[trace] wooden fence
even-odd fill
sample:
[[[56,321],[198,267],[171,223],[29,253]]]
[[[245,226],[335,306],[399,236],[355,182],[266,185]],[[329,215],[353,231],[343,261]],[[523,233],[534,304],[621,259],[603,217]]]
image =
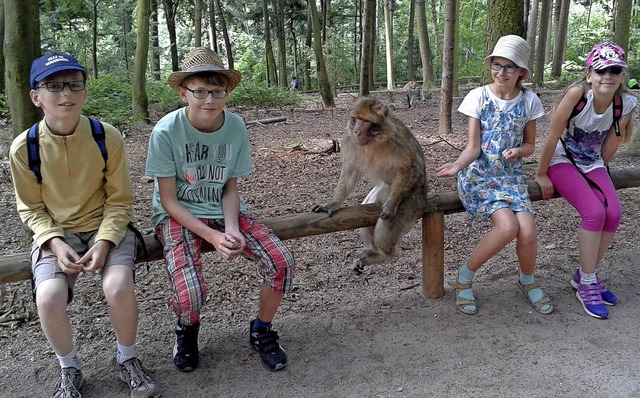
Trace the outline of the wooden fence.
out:
[[[422,284],[424,296],[431,298],[438,298],[444,295],[444,245],[445,215],[464,211],[456,191],[428,195],[427,209],[422,220]],[[374,225],[379,215],[380,208],[370,204],[343,208],[330,217],[325,213],[314,213],[310,212],[296,215],[278,217],[262,220],[268,226],[283,240],[354,229]],[[30,271],[29,252],[0,256],[0,284],[31,279]],[[616,189],[640,187],[640,167],[612,171],[611,176]],[[145,236],[145,242],[149,255],[149,260],[162,259],[162,246],[154,235]],[[530,181],[528,188],[531,201],[538,201],[542,199],[541,192],[536,182]],[[138,250],[137,262],[145,261],[142,251]]]

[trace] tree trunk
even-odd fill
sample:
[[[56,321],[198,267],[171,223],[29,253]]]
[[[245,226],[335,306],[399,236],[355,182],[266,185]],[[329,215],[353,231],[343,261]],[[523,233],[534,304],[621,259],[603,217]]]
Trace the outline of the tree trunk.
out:
[[[433,68],[431,51],[426,20],[426,13],[425,0],[417,0],[416,7],[416,16],[417,20],[419,44],[422,66],[422,81],[423,79],[422,89],[429,89],[435,87],[435,78]]]
[[[315,0],[307,0],[308,8],[312,24],[313,36],[313,44],[316,61],[319,91],[325,106],[330,107],[334,107],[335,105],[327,72],[324,59],[320,26]]]
[[[160,56],[159,31],[158,0],[151,0],[151,50],[149,55],[151,58],[151,72],[153,80],[158,81],[160,80]]]
[[[310,53],[312,50],[312,24],[311,19],[309,14],[307,13],[306,35],[305,38],[306,54],[304,64],[304,87],[305,91],[310,91],[312,87],[311,82],[311,68]]]
[[[137,11],[136,15],[137,23],[137,30],[136,51],[134,65],[134,69],[132,75],[132,84],[133,122],[140,122],[149,123],[148,97],[146,91],[146,70],[149,48],[149,31],[150,9],[150,0],[137,0]]]
[[[551,9],[551,4],[553,0],[541,0],[542,2],[540,14],[542,17],[539,26],[540,27],[539,32],[538,48],[536,50],[536,61],[534,67],[535,69],[533,83],[534,88],[542,87],[544,79],[544,67],[545,65],[544,60],[546,52],[546,38],[548,34],[548,23],[543,16],[548,16]]]
[[[567,35],[569,11],[570,5],[570,0],[555,0],[557,1],[561,1],[561,5],[558,24],[555,34],[554,46],[551,71],[551,79],[558,79],[561,75],[565,52]]]
[[[211,48],[214,52],[219,53],[217,33],[216,10],[216,4],[215,0],[208,0],[209,10],[209,19],[210,29],[209,27],[210,34]]]
[[[371,90],[370,79],[370,66],[371,48],[374,44],[372,41],[373,36],[371,32],[373,28],[371,17],[371,13],[375,13],[376,0],[364,0],[363,11],[362,45],[360,67],[360,79],[359,96],[368,96]]]
[[[445,0],[445,12],[444,33],[443,48],[442,71],[441,99],[440,108],[439,134],[446,135],[452,133],[452,102],[454,85],[455,51],[456,47],[455,40],[455,26],[457,15],[456,0]]]
[[[4,54],[4,36],[5,24],[4,5],[3,1],[0,0],[0,54]],[[0,88],[5,89],[5,66],[3,58],[0,63]]]
[[[436,32],[435,37],[435,49],[434,54],[442,54],[443,52],[442,48],[442,44],[440,40],[440,34],[438,34],[439,30],[439,18],[438,20],[439,13],[436,7],[436,0],[430,0],[432,21],[434,32]]]
[[[216,0],[216,4],[218,13],[218,20],[219,20],[225,46],[228,64],[228,69],[234,69],[234,61],[231,43],[223,12],[222,4],[220,0]]]
[[[527,29],[527,34],[526,39],[531,49],[532,58],[530,62],[531,68],[534,64],[536,59],[535,54],[537,54],[536,47],[536,35],[538,31],[538,16],[539,4],[538,0],[531,0],[531,7],[529,11],[529,15]]]
[[[176,16],[176,11],[178,4],[181,0],[164,0],[163,2],[165,14],[165,18],[169,37],[171,58],[172,64],[172,71],[179,71],[179,61],[177,45],[177,41],[176,24],[175,20]]]
[[[98,31],[97,23],[98,19],[98,9],[97,11],[98,0],[93,0],[92,5],[92,57],[93,75],[94,79],[98,79],[98,63],[97,59],[98,47],[97,49]]]
[[[392,5],[390,0],[383,0],[385,27],[385,45],[386,67],[387,89],[392,92],[395,88],[393,68],[393,12]]]
[[[613,41],[622,47],[628,54],[630,49],[629,44],[630,29],[632,10],[632,0],[617,0],[617,5],[615,19],[615,29],[613,37]]]
[[[276,67],[273,52],[271,40],[270,24],[269,19],[268,0],[263,0],[262,4],[263,6],[264,31],[265,37],[265,51],[266,55],[267,77],[267,82],[268,86],[272,86],[277,84]]]
[[[30,100],[30,70],[32,61],[40,55],[40,38],[39,7],[38,2],[19,0],[4,0],[4,15],[11,17],[5,18],[4,47],[5,79],[6,96],[11,116],[12,133],[14,138],[40,118],[38,110]]]
[[[414,32],[415,10],[415,0],[410,0],[409,9],[408,33],[407,48],[408,81],[415,81],[415,66],[413,57],[414,43]]]
[[[202,0],[194,0],[194,35],[195,47],[202,47]]]
[[[276,20],[275,27],[276,36],[278,44],[278,82],[280,86],[286,88],[288,85],[287,73],[286,54],[285,31],[285,26],[284,22],[285,18],[284,11],[284,0],[274,0],[274,4]]]
[[[511,34],[522,36],[524,35],[523,6],[522,2],[515,2],[511,0],[488,0],[487,5],[487,23],[485,41],[485,54],[491,54],[493,48],[500,37]],[[488,68],[485,68],[483,75],[485,81],[490,81],[490,74]]]

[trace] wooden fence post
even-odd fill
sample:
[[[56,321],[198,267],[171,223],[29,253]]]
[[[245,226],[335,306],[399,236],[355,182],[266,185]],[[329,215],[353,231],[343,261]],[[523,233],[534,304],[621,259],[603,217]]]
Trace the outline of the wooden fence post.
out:
[[[438,298],[444,296],[444,223],[445,215],[443,211],[426,213],[422,219],[422,278],[423,294],[429,298]]]

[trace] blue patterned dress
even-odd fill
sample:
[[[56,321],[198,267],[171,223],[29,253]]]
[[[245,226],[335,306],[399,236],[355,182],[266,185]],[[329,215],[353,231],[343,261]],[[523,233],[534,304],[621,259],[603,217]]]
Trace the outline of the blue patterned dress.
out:
[[[526,102],[524,92],[517,104],[505,111],[500,109],[488,93],[488,89],[485,85],[482,94],[482,104],[480,116],[481,134],[481,152],[479,158],[458,173],[458,193],[463,204],[468,213],[474,218],[487,219],[496,211],[502,208],[509,208],[515,212],[532,212],[526,178],[524,174],[523,165],[521,157],[512,163],[507,162],[501,154],[504,150],[521,146],[523,140],[525,124],[530,120],[526,111]]]

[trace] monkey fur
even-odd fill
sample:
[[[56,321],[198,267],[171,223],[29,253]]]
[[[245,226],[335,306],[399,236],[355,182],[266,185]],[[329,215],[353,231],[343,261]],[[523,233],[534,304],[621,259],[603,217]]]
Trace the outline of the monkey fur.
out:
[[[365,265],[390,262],[395,256],[395,248],[400,239],[422,218],[426,205],[427,189],[424,157],[421,146],[408,128],[398,119],[389,113],[388,109],[381,101],[368,97],[362,97],[352,107],[348,124],[342,140],[341,158],[342,162],[341,174],[331,202],[315,206],[313,212],[327,212],[330,216],[342,207],[345,200],[355,187],[362,174],[375,186],[368,194],[362,204],[375,203],[381,206],[380,217],[374,226],[360,229],[365,248],[361,255],[354,261],[353,270],[360,275]]]

